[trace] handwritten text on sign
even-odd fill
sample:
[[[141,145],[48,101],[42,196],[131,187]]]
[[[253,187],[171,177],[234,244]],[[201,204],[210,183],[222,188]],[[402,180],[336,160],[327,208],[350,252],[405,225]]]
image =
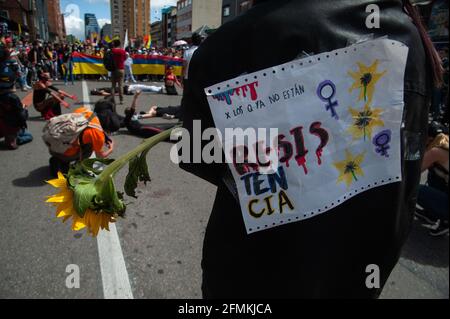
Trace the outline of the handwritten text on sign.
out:
[[[306,219],[330,210],[355,195],[377,186],[399,181],[401,177],[400,160],[400,130],[403,108],[403,82],[408,48],[401,43],[387,39],[379,39],[324,53],[241,76],[205,89],[212,114],[217,128],[224,134],[226,128],[256,129],[261,128],[278,128],[278,135],[263,146],[259,140],[252,145],[243,144],[233,145],[231,140],[222,141],[225,150],[232,149],[226,156],[232,159],[238,154],[245,157],[252,152],[276,152],[277,160],[233,162],[229,163],[238,191],[241,209],[248,233]],[[274,164],[271,173],[262,170]]]

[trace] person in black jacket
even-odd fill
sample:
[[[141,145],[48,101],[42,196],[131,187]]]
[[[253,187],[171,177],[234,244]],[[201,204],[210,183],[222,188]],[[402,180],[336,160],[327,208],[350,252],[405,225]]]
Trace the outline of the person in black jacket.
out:
[[[403,43],[409,47],[404,84],[404,126],[401,132],[404,138],[402,168],[403,175],[401,181],[365,191],[328,212],[306,220],[247,235],[239,204],[223,181],[227,168],[226,164],[210,163],[181,163],[180,167],[218,186],[215,201],[205,234],[202,263],[203,275],[202,291],[204,298],[374,298],[378,297],[399,256],[410,229],[420,177],[421,157],[408,156],[418,152],[423,156],[427,127],[427,118],[432,74],[437,84],[440,79],[436,56],[413,8],[408,1],[394,0],[320,0],[316,1],[296,0],[256,1],[256,5],[244,14],[225,24],[203,42],[194,54],[190,64],[189,85],[184,92],[182,104],[183,124],[193,137],[193,120],[201,120],[203,130],[214,126],[204,89],[217,83],[248,73],[291,61],[303,53],[316,54],[345,47],[370,33],[377,37],[385,36]],[[368,14],[365,9],[370,4],[376,4],[380,9],[380,29],[367,29],[365,22]],[[366,288],[366,266],[376,264],[380,271],[380,288]],[[270,49],[262,49],[261,45],[270,40]],[[418,139],[420,143],[410,143]]]
[[[10,52],[7,48],[0,46],[0,138],[4,137],[7,148],[12,149],[17,149],[18,145],[23,144],[23,142],[30,141],[32,138],[30,133],[24,133],[27,126],[26,121],[28,117],[28,112],[26,107],[15,93],[15,86],[18,75],[18,67],[16,61],[10,59]]]

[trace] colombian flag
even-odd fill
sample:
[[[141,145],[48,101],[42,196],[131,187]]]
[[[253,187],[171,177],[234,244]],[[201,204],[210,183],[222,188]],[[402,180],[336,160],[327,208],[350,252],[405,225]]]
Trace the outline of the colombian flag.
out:
[[[170,65],[174,67],[174,74],[178,76],[182,76],[183,59],[179,58],[174,58],[165,56],[161,56],[155,55],[156,56],[142,55],[132,55],[133,63],[132,67],[133,71],[133,74],[138,75],[145,74],[164,75],[166,70],[166,65]]]
[[[109,72],[104,68],[103,63],[103,59],[99,57],[84,54],[76,52],[72,53],[73,65],[73,75],[86,74],[97,74],[104,75]]]
[[[180,76],[182,75],[183,59],[164,56],[132,55],[133,62],[132,69],[134,75],[164,75],[166,70],[166,65],[170,65],[174,67],[174,71],[175,75]],[[85,74],[93,74],[104,75],[109,72],[103,67],[103,58],[84,54],[76,52],[72,54],[74,67],[73,72],[74,75]]]

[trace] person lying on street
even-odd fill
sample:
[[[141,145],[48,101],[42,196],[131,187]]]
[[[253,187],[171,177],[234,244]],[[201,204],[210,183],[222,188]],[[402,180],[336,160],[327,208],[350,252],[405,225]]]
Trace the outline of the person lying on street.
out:
[[[164,87],[153,86],[138,84],[134,84],[130,85],[125,85],[123,89],[125,95],[131,95],[135,94],[135,92],[139,90],[139,91],[149,93],[164,93]],[[92,95],[103,96],[111,96],[111,88],[109,87],[101,87],[103,88],[98,88],[91,90],[90,94]],[[118,95],[118,93],[115,94]]]
[[[148,124],[143,124],[138,120],[155,117],[156,111],[154,108],[158,109],[156,106],[152,107],[148,113],[140,114],[136,114],[136,106],[138,97],[143,92],[137,91],[134,96],[133,101],[131,107],[125,109],[125,115],[124,124],[127,128],[130,133],[137,136],[141,137],[146,138],[150,137],[162,131],[162,129],[154,125]]]

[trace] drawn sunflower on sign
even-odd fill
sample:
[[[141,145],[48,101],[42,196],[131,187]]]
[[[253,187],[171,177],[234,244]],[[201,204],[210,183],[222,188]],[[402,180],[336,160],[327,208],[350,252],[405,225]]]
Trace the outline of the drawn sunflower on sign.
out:
[[[379,61],[375,60],[371,66],[367,66],[361,63],[362,62],[357,62],[359,69],[357,72],[348,71],[348,73],[355,81],[348,91],[351,92],[355,89],[360,89],[358,101],[364,99],[365,102],[370,103],[373,97],[375,85],[378,81],[387,71],[384,71],[380,73],[377,73],[377,68]]]
[[[353,124],[349,127],[348,132],[352,134],[354,141],[363,137],[365,141],[367,135],[371,139],[373,129],[377,126],[384,126],[384,122],[380,118],[380,116],[383,111],[381,108],[370,108],[369,104],[367,103],[362,110],[353,109],[352,107],[349,107],[349,112],[351,113],[353,120]]]
[[[364,160],[365,152],[355,156],[349,151],[345,150],[346,157],[343,161],[335,162],[333,164],[340,174],[337,180],[338,183],[344,181],[345,181],[347,187],[349,187],[353,181],[358,181],[357,176],[364,176],[364,173],[361,167],[361,165]]]

